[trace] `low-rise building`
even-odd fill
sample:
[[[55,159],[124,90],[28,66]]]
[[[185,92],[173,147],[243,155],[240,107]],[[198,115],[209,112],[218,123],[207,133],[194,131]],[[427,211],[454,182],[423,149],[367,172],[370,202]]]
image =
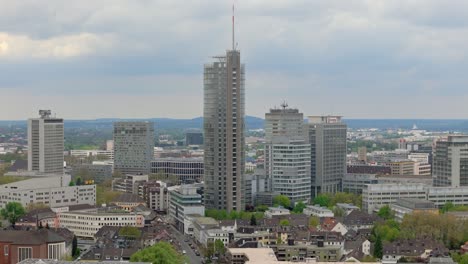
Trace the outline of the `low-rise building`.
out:
[[[198,182],[202,180],[204,173],[204,163],[203,158],[199,157],[187,158],[184,157],[180,158],[172,157],[170,158],[155,158],[151,163],[151,173],[157,174],[161,174],[167,178],[171,177],[175,177],[176,180],[175,184],[184,184]]]
[[[280,207],[269,207],[269,208],[266,212],[265,210],[264,216],[267,218],[271,218],[274,216],[290,215],[290,211],[288,209]]]
[[[61,227],[66,228],[73,232],[78,237],[82,238],[93,239],[96,233],[104,226],[124,226],[143,227],[145,222],[145,218],[142,214],[131,213],[117,208],[105,207],[100,208],[88,209],[70,211],[63,210],[57,214],[58,224]]]
[[[324,217],[334,217],[334,213],[329,209],[325,207],[321,207],[320,205],[310,205],[303,209],[303,214],[310,216],[316,216],[321,218]]]
[[[114,154],[113,150],[71,150],[69,155],[80,158],[97,157],[104,157],[105,159],[112,160],[114,159]]]
[[[107,180],[111,180],[112,178],[112,165],[106,164],[80,164],[80,165],[73,167],[72,174],[74,176],[80,174],[86,174],[90,177],[88,178],[94,180],[95,183],[101,183]]]
[[[94,185],[68,186],[71,178],[70,175],[64,175],[60,176],[35,178],[12,183],[8,184],[0,185],[0,208],[4,208],[5,205],[10,202],[19,202],[25,207],[31,204],[43,204],[50,207],[56,207],[83,204],[87,204],[94,205],[96,201],[96,186]]]
[[[113,180],[112,185],[112,190],[117,191],[129,193],[138,194],[139,188],[139,186],[144,184],[144,183],[148,182],[148,175],[138,175],[128,174],[123,177],[124,178],[115,179]]]
[[[337,203],[336,206],[341,209],[345,212],[345,215],[347,215],[353,211],[356,210],[360,210],[360,208],[352,204],[342,203]]]
[[[362,196],[363,202],[363,211],[370,213],[376,210],[385,205],[389,205],[395,203],[399,199],[403,198],[426,199],[426,189],[427,185],[421,184],[370,184],[365,186]]]
[[[419,199],[413,199],[403,198],[398,200],[395,204],[390,205],[390,209],[391,208],[395,215],[395,219],[400,222],[402,221],[404,216],[411,213],[416,212],[425,212],[429,213],[438,214],[439,212],[438,208],[436,208],[434,203],[430,201]]]
[[[146,206],[144,199],[143,199],[137,195],[129,193],[123,193],[118,196],[111,204],[115,205],[124,210],[129,212],[133,212],[134,208],[135,208],[141,205]]]
[[[23,230],[0,230],[0,263],[5,264],[15,264],[24,260],[32,258],[41,258],[62,260],[71,255],[71,247],[68,247],[67,243],[67,239],[63,237],[51,230],[45,228],[38,230],[31,230],[27,231]]]
[[[395,264],[403,257],[408,260],[416,262],[416,259],[420,259],[424,260],[427,259],[431,256],[449,256],[449,251],[443,244],[433,240],[427,239],[415,239],[411,240],[399,240],[392,242],[385,243],[383,246],[383,253],[382,264]]]

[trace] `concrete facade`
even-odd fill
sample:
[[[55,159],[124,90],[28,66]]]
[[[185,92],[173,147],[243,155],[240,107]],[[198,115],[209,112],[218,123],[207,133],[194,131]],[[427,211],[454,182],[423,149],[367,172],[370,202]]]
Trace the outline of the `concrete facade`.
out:
[[[51,110],[39,110],[40,118],[32,118],[28,120],[28,171],[32,171],[42,173],[48,173],[63,174],[64,162],[64,132],[63,119],[59,118],[51,117]]]
[[[113,134],[114,136],[114,170],[124,174],[148,174],[150,171],[150,163],[153,158],[154,152],[154,123],[145,121],[143,122],[115,122]]]
[[[468,186],[468,136],[450,136],[445,140],[441,140],[437,141],[434,153],[433,162],[433,176],[434,186],[448,186],[455,187]]]
[[[245,126],[244,122],[245,110],[245,70],[240,59],[240,52],[236,50],[228,50],[225,56],[215,57],[215,61],[204,66],[204,158],[205,206],[212,209],[224,209],[228,211],[239,211],[244,210],[245,202],[243,195],[243,177],[245,169],[244,134]]]

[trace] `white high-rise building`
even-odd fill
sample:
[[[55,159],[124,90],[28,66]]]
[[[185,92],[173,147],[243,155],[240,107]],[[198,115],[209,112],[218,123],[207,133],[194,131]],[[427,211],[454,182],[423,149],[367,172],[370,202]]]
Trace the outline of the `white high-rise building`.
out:
[[[310,173],[311,159],[311,148],[304,137],[303,128],[303,114],[296,109],[288,109],[285,103],[281,109],[272,109],[265,116],[265,144],[265,173],[269,180],[271,191],[277,193],[287,196],[292,202],[309,201],[311,194],[311,177]]]
[[[64,162],[64,128],[63,119],[59,118],[51,117],[51,110],[40,110],[39,112],[40,118],[32,118],[28,120],[28,171],[42,173],[63,174]]]
[[[437,141],[434,153],[433,162],[433,182],[434,186],[448,186],[455,187],[468,186],[468,135],[466,136],[450,136],[445,140],[441,140]]]

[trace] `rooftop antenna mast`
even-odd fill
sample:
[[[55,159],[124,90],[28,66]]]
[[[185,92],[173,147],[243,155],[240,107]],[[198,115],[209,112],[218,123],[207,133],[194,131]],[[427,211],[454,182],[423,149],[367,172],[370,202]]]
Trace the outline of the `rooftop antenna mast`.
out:
[[[288,106],[288,105],[286,101],[284,99],[283,102],[281,105],[281,106],[283,109],[284,111]]]
[[[233,2],[232,11],[232,50],[235,50],[235,24],[234,26],[235,22],[235,7]]]

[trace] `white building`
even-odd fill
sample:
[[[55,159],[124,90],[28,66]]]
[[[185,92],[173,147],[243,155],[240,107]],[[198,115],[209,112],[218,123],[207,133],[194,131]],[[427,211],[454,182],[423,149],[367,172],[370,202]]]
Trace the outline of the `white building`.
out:
[[[8,202],[19,202],[25,207],[31,204],[41,203],[50,207],[57,207],[82,204],[94,205],[96,201],[96,185],[68,186],[70,181],[70,175],[62,175],[64,176],[59,176],[35,178],[3,185],[0,185],[0,208],[3,208]]]
[[[201,195],[197,193],[197,187],[193,185],[183,185],[179,186],[173,186],[168,188],[169,194],[169,216],[176,228],[182,232],[184,231],[184,221],[185,215],[194,215],[192,214],[204,215],[205,209],[202,203],[202,199]]]
[[[281,109],[270,109],[270,112],[265,114],[265,172],[269,179],[271,184],[271,191],[287,196],[293,203],[301,201],[309,202],[311,194],[311,146],[306,141],[303,130],[304,124],[303,114],[296,109],[290,109],[284,104]]]
[[[287,209],[279,207],[269,207],[269,208],[266,212],[265,210],[264,216],[267,218],[272,218],[273,216],[288,215],[290,214],[290,211]]]
[[[455,187],[468,186],[468,136],[450,136],[445,140],[440,140],[436,142],[433,161],[433,172],[434,186]]]
[[[131,213],[120,210],[115,210],[111,208],[100,208],[98,209],[89,209],[77,211],[72,211],[57,213],[58,222],[60,227],[66,228],[73,232],[77,237],[84,238],[94,238],[94,235],[104,226],[116,226],[121,227],[125,226],[142,227],[144,226],[144,216],[140,214]]]
[[[71,156],[75,157],[84,158],[91,157],[95,157],[99,156],[104,157],[108,160],[113,160],[114,158],[114,154],[113,150],[71,150],[70,153]]]
[[[51,110],[39,110],[40,118],[32,118],[28,120],[28,171],[31,171],[43,173],[50,173],[63,174],[64,162],[64,132],[63,119],[59,118],[51,117]]]
[[[455,205],[468,205],[468,187],[435,187],[422,184],[412,183],[405,184],[379,184],[367,185],[363,192],[363,210],[370,213],[385,205],[395,204],[398,199],[404,198],[421,199],[433,202],[438,208],[442,207],[445,203],[451,202]]]
[[[225,247],[227,247],[229,243],[229,235],[228,231],[225,231],[221,229],[206,229],[201,232],[201,237],[199,242],[206,247],[209,243],[215,243],[216,240],[221,240],[223,243]]]
[[[303,214],[310,216],[325,217],[334,217],[334,213],[332,211],[325,207],[321,207],[320,205],[310,205],[303,209]]]

